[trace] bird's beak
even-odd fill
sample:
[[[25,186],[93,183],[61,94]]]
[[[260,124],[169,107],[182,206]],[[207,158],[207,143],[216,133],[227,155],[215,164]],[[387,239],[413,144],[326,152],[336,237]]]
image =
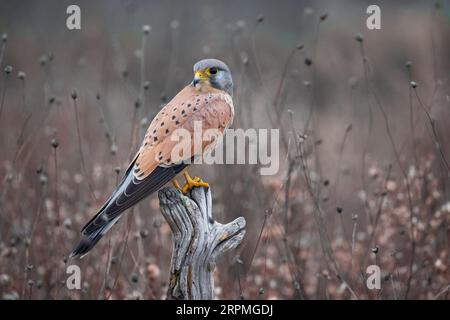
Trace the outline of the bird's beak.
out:
[[[193,82],[194,86],[198,83],[200,83],[204,82],[208,80],[208,77],[206,73],[202,71],[196,71],[195,74]]]

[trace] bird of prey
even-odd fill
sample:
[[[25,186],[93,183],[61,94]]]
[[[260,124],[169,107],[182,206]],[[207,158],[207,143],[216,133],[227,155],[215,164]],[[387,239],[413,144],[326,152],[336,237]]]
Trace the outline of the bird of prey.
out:
[[[232,100],[233,83],[230,71],[226,64],[216,59],[207,59],[197,62],[193,67],[194,79],[171,100],[155,117],[149,126],[141,146],[116,189],[91,220],[82,228],[80,240],[69,257],[85,256],[101,238],[117,221],[125,211],[146,197],[155,192],[171,180],[177,188],[181,189],[175,179],[178,174],[183,173],[186,182],[181,191],[185,193],[193,187],[209,187],[207,183],[198,178],[191,178],[185,169],[194,158],[211,151],[218,139],[205,142],[201,141],[201,148],[194,148],[194,139],[185,139],[186,143],[193,144],[185,147],[191,150],[191,154],[176,161],[172,160],[171,153],[175,145],[184,142],[172,141],[171,134],[177,129],[185,129],[194,138],[194,122],[201,123],[201,130],[214,129],[221,135],[231,125],[234,115],[234,108]]]

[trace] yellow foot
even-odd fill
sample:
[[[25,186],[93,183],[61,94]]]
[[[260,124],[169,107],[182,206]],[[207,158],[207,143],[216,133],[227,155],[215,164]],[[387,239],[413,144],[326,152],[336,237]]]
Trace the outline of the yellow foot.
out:
[[[186,170],[183,174],[186,180],[186,184],[183,186],[182,191],[185,194],[190,190],[195,187],[209,187],[209,184],[206,182],[202,181],[202,179],[198,177],[191,178],[189,174],[188,174]]]
[[[173,181],[171,181],[174,187],[175,188],[180,191],[182,190],[182,189],[178,183],[178,182],[175,177],[174,179],[171,180]]]

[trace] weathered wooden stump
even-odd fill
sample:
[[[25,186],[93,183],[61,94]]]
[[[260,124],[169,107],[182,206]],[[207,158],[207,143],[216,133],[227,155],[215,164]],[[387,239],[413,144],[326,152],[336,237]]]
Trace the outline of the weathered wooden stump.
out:
[[[210,188],[193,188],[187,195],[183,195],[180,191],[174,188],[165,188],[159,191],[160,209],[172,232],[173,247],[170,271],[169,285],[167,299],[214,299],[214,283],[213,276],[216,258],[221,254],[238,246],[245,234],[245,219],[240,217],[227,224],[217,223],[212,217],[212,200]]]

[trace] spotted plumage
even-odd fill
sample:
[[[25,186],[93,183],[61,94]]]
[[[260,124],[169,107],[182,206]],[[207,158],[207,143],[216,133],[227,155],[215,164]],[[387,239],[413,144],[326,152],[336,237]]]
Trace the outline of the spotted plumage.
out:
[[[194,66],[195,79],[182,90],[158,113],[150,124],[140,148],[128,168],[122,180],[116,189],[94,217],[83,227],[80,241],[70,256],[85,255],[114,224],[120,217],[123,212],[160,188],[183,170],[193,158],[212,151],[220,137],[206,141],[202,141],[200,150],[195,150],[193,140],[195,123],[200,124],[203,131],[210,129],[217,129],[221,136],[231,124],[234,116],[234,108],[232,98],[233,83],[229,69],[223,62],[215,59],[208,59],[197,62]],[[174,147],[179,144],[183,146],[182,150],[190,150],[190,154],[186,155],[181,159],[173,160],[171,154]],[[179,141],[170,138],[176,129],[186,129],[192,139],[183,139]]]

